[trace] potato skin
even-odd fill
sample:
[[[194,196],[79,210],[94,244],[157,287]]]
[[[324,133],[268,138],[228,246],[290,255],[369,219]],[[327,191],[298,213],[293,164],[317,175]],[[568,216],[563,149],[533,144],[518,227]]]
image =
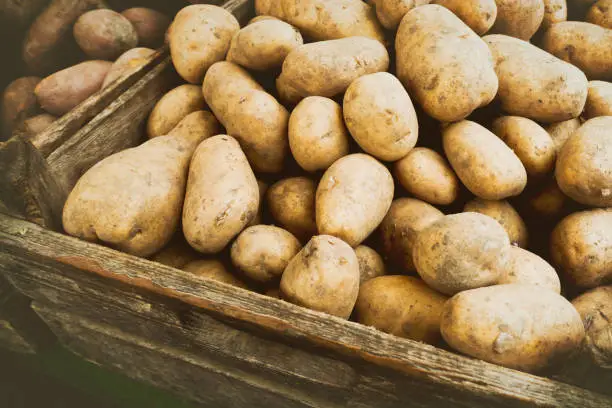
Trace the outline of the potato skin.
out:
[[[46,113],[42,113],[31,117],[23,121],[21,125],[18,126],[18,131],[23,132],[24,137],[31,141],[36,148],[40,147],[36,137],[37,134],[43,131],[59,118],[52,115]]]
[[[353,247],[357,246],[371,234],[380,224],[387,212],[393,199],[394,187],[393,179],[387,168],[370,156],[363,154],[352,154],[338,160],[328,168],[320,180],[316,194],[316,221],[319,234],[337,236]]]
[[[540,29],[546,30],[556,23],[566,21],[568,16],[567,0],[543,0],[544,6],[544,15],[542,23]]]
[[[559,188],[556,181],[554,178],[547,183],[537,192],[533,195],[527,197],[527,208],[531,216],[536,217],[543,217],[551,219],[560,219],[566,211],[570,200]]]
[[[476,198],[465,204],[464,212],[475,212],[486,215],[496,220],[504,229],[508,235],[512,245],[516,245],[523,248],[527,247],[528,241],[528,230],[525,223],[517,211],[506,200],[498,201],[485,200]]]
[[[607,29],[612,29],[612,0],[599,0],[590,8],[586,16],[585,21],[594,24],[598,25]]]
[[[354,249],[358,260],[360,273],[360,285],[366,281],[386,274],[386,268],[382,257],[373,249],[364,245],[360,245]]]
[[[435,0],[430,3],[444,6],[450,10],[474,31],[477,35],[482,35],[491,29],[496,20],[497,14],[497,6],[495,0]]]
[[[503,110],[511,115],[526,117],[544,123],[558,122],[578,117],[582,111],[586,101],[587,91],[587,80],[585,75],[577,68],[563,61],[527,42],[511,37],[503,35],[488,35],[482,38],[489,46],[493,55],[495,63],[495,70],[499,79],[499,87],[498,96]]]
[[[610,130],[612,126],[612,116],[603,116],[588,120],[570,137],[563,147],[557,159],[555,175],[560,189],[567,195],[578,202],[586,205],[598,207],[612,207],[612,201],[612,145],[612,138],[610,138]]]
[[[7,138],[10,136],[14,127],[19,121],[31,116],[38,110],[38,102],[34,91],[36,87],[40,82],[42,78],[34,77],[21,77],[11,82],[5,89],[2,96],[2,104],[1,109],[2,113],[3,133]]]
[[[216,119],[213,114],[207,111],[195,111],[184,117],[167,135],[180,135],[180,137],[193,141],[194,143],[198,143],[210,137],[221,133],[222,129],[221,126]]]
[[[237,238],[231,246],[231,258],[233,265],[251,279],[261,282],[267,282],[278,280],[282,275],[289,262],[301,250],[301,245],[297,238],[284,229],[270,225],[259,225],[246,228]]]
[[[559,277],[553,267],[542,258],[535,254],[519,247],[513,246],[510,249],[510,257],[507,270],[505,270],[497,284],[520,284],[536,286],[550,290],[558,294],[561,292],[561,285]]]
[[[602,286],[585,293],[573,300],[572,303],[580,315],[586,330],[585,347],[592,360],[600,367],[608,369],[612,368],[612,324],[607,316],[612,315],[612,286]]]
[[[57,116],[61,116],[68,112],[92,95],[100,89],[104,80],[112,65],[109,61],[93,60],[78,64],[55,73],[45,78],[36,86],[35,91],[38,102],[43,109],[52,114]]]
[[[522,163],[515,153],[497,137],[485,128],[475,122],[465,120],[448,126],[443,132],[443,143],[444,151],[453,169],[461,181],[475,195],[486,200],[499,200],[520,194],[526,186],[527,180],[527,173]]]
[[[358,261],[354,251],[348,244],[335,237],[324,235],[320,235],[312,238],[289,263],[282,276],[280,284],[281,295],[283,299],[298,305],[337,316],[347,320],[353,309],[358,295],[360,274]]]
[[[163,44],[165,34],[171,22],[168,16],[154,9],[141,7],[135,7],[120,12],[133,26],[137,34],[139,46],[156,48]]]
[[[542,22],[545,14],[545,8],[543,0],[523,0],[519,1],[513,0],[495,0],[497,7],[497,17],[493,26],[490,32],[508,35],[514,37],[524,40],[528,40],[536,33]]]
[[[386,72],[381,72],[365,75],[354,80],[347,89],[343,101],[343,113],[345,122],[351,134],[363,150],[380,160],[389,161],[395,161],[401,159],[415,146],[418,136],[418,122],[416,113],[410,97],[396,77]]]
[[[255,10],[258,15],[269,15],[285,21],[298,28],[305,36],[317,41],[337,39],[359,35],[364,36],[383,42],[384,38],[384,32],[377,19],[373,8],[365,2],[349,0],[262,0],[255,0]]]
[[[550,242],[552,262],[566,280],[580,288],[591,288],[612,282],[612,237],[610,233],[612,226],[612,209],[594,209],[592,210],[573,213],[562,220],[555,228],[552,233]]]
[[[590,80],[612,80],[612,30],[604,28],[594,24],[576,21],[568,21],[555,24],[546,32],[542,40],[542,48],[548,52],[563,60],[571,63],[582,70]]]
[[[156,104],[149,116],[147,123],[147,134],[149,138],[165,135],[173,129],[184,117],[193,112],[205,109],[206,104],[200,87],[196,85],[185,84],[177,87],[166,93]]]
[[[342,109],[338,103],[328,98],[317,96],[312,96],[303,99],[293,110],[290,115],[288,128],[289,144],[292,154],[298,164],[305,170],[310,172],[327,169],[333,162],[349,153],[349,135],[344,123]]]
[[[129,20],[119,13],[108,9],[102,9],[89,11],[80,16],[75,23],[73,28],[73,32],[76,42],[88,57],[95,59],[110,60],[114,60],[122,54],[132,48],[138,46],[138,36],[136,30]]]
[[[199,260],[193,261],[185,265],[182,269],[195,275],[203,277],[220,282],[245,289],[248,289],[247,285],[228,271],[220,261],[215,259],[211,259],[207,260]]]
[[[586,119],[602,116],[612,116],[612,83],[601,81],[590,81],[588,87],[588,95],[583,114]],[[612,4],[611,9],[612,11]]]
[[[379,330],[401,337],[436,345],[441,341],[440,324],[444,304],[448,298],[432,290],[420,279],[408,276],[393,275],[379,277],[369,280],[360,287],[359,294],[355,307],[356,318],[359,323],[369,326],[373,326]]]
[[[280,67],[288,54],[294,49],[303,45],[303,39],[299,31],[289,24],[279,20],[273,19],[266,20],[248,24],[233,36],[226,59],[231,62],[238,64],[249,69],[262,71]]]
[[[537,178],[541,178],[551,173],[554,169],[556,157],[556,150],[555,143],[547,132],[539,125],[530,119],[517,116],[503,116],[494,121],[492,127],[492,131],[510,147],[520,159],[524,166],[529,177]]]
[[[489,104],[497,93],[498,81],[493,68],[493,59],[485,43],[464,23],[449,10],[439,5],[424,5],[411,10],[403,19],[398,29],[395,43],[397,75],[408,91],[431,117],[444,122],[454,122],[465,118],[478,108]]]
[[[104,80],[102,87],[103,89],[118,78],[133,72],[147,63],[155,52],[154,50],[147,48],[133,48],[124,53],[114,62]]]
[[[409,11],[415,7],[431,3],[430,0],[372,0],[371,2],[375,6],[376,15],[383,27],[389,30],[396,30],[402,19]]]
[[[168,244],[161,250],[150,257],[150,260],[175,268],[181,269],[189,263],[197,260],[202,256],[190,246],[185,239],[182,231],[180,229]]]
[[[236,140],[228,135],[217,135],[203,141],[197,148],[191,161],[183,211],[183,226],[185,237],[191,246],[202,253],[217,253],[224,249],[230,241],[242,231],[256,215],[260,198],[257,182],[245,156]],[[206,201],[206,206],[201,205]]]
[[[379,228],[383,246],[383,251],[385,258],[396,267],[400,268],[402,272],[414,272],[415,268],[413,260],[413,247],[418,233],[443,217],[444,214],[436,208],[427,203],[420,200],[409,198],[398,198],[392,202],[391,206]]]
[[[448,205],[456,200],[459,190],[459,182],[457,177],[444,158],[434,150],[423,147],[417,147],[410,151],[406,156],[395,163],[394,168],[394,173],[396,178],[403,187],[410,193],[416,197],[431,204],[438,205]]]
[[[569,138],[581,125],[580,119],[576,118],[564,121],[552,123],[545,127],[552,139],[555,144],[556,149],[558,153]]]
[[[239,142],[255,171],[266,173],[276,173],[281,171],[289,149],[287,133],[288,129],[289,113],[273,96],[268,93],[242,68],[230,62],[222,61],[212,65],[206,75],[203,85],[204,98],[217,118],[223,125]]]
[[[507,367],[530,372],[536,372],[552,364],[558,359],[565,358],[580,346],[585,334],[579,314],[565,298],[551,291],[528,285],[508,284],[470,290],[460,293],[453,297],[445,304],[441,324],[442,336],[451,347],[461,352],[480,359]]]
[[[290,102],[296,103],[302,98],[309,96],[319,96],[332,97],[344,92],[353,80],[364,75],[377,72],[387,71],[389,64],[389,56],[385,47],[378,41],[365,37],[349,37],[336,40],[322,41],[303,45],[290,52],[283,63],[281,75],[277,78],[277,88],[289,87],[292,96]]]
[[[282,227],[296,236],[303,242],[307,242],[311,237],[317,233],[315,209],[316,183],[311,179],[304,177],[294,177],[280,180],[272,185],[268,190],[266,195],[267,199],[267,205],[274,220],[279,223]]]
[[[431,224],[417,235],[413,248],[413,259],[417,272],[428,285],[441,293],[452,295],[462,291],[495,284],[499,279],[507,266],[509,258],[510,242],[507,234],[500,224],[492,218],[478,213],[467,212],[451,215],[447,215]]]
[[[172,61],[179,75],[192,84],[201,84],[208,69],[216,62],[223,60],[226,56],[232,38],[240,29],[239,23],[231,13],[221,7],[210,5],[192,5],[184,8],[179,11],[169,29],[169,43]]]

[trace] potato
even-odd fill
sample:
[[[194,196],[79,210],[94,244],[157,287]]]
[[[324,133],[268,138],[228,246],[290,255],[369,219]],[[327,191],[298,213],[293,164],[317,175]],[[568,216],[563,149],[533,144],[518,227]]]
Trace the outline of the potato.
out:
[[[474,31],[477,35],[483,35],[492,28],[497,16],[497,6],[495,0],[435,0],[430,3],[444,6],[450,10]]]
[[[510,246],[510,241],[506,232],[496,220],[483,214],[471,212],[465,212],[459,214],[447,215],[436,221],[418,233],[414,242],[412,251],[414,264],[418,273],[425,282],[434,289],[442,293],[450,295],[466,290],[495,284],[508,266]]]
[[[331,97],[343,93],[348,87],[352,81],[361,76],[372,73],[386,71],[389,65],[389,56],[386,49],[380,42],[364,37],[349,37],[343,39],[324,41],[302,45],[290,52],[283,63],[281,75],[277,78],[277,88],[289,87],[292,97],[290,101],[297,103],[299,99],[309,96],[320,96]]]
[[[233,36],[226,59],[231,62],[238,64],[246,68],[254,70],[262,71],[281,67],[283,62],[288,54],[294,49],[303,45],[303,39],[299,31],[290,25],[282,21],[274,19],[261,21],[252,23],[243,28]]]
[[[268,184],[260,180],[257,180],[258,187],[259,191],[259,195],[260,199],[256,216],[252,219],[248,226],[249,227],[262,224],[263,220],[264,204],[264,197],[266,197],[266,194],[269,187]]]
[[[528,285],[508,284],[470,290],[456,295],[445,304],[441,321],[442,336],[451,347],[470,356],[507,367],[524,371],[535,372],[551,365],[556,361],[566,357],[579,347],[586,334],[579,315],[572,305],[563,297],[551,291]]]
[[[465,120],[448,126],[443,132],[443,143],[444,151],[453,169],[465,186],[476,196],[488,200],[499,200],[509,197],[519,195],[525,187],[527,182],[527,173],[522,163],[515,153],[497,137],[485,128],[474,122]]]
[[[510,248],[510,257],[508,265],[497,284],[519,284],[536,286],[550,290],[558,294],[561,292],[561,284],[558,276],[554,268],[546,261],[537,255],[522,248],[514,246]]]
[[[311,237],[317,233],[317,229],[315,217],[315,207],[316,183],[310,179],[303,177],[294,177],[281,180],[273,184],[267,191],[267,204],[271,214],[275,221],[279,223],[282,227],[296,236],[303,242],[307,242]]]
[[[389,30],[396,30],[401,20],[409,11],[415,7],[430,3],[430,0],[373,0],[370,2],[374,5],[377,17],[383,27]]]
[[[535,34],[542,23],[545,13],[544,0],[523,0],[519,1],[513,0],[495,0],[497,7],[497,16],[491,32],[496,33],[503,34],[524,40],[528,40]]]
[[[118,78],[131,74],[151,60],[151,57],[155,54],[154,50],[147,48],[132,48],[121,55],[112,65],[103,83],[102,88],[104,88],[109,85]]]
[[[409,152],[405,157],[396,162],[394,166],[394,173],[398,181],[409,193],[422,200],[435,205],[448,205],[456,200],[459,190],[459,182],[456,176],[444,158],[435,151],[424,147],[417,147]]]
[[[57,116],[61,116],[68,112],[92,95],[100,89],[104,80],[112,65],[109,61],[93,60],[84,62],[57,72],[45,78],[36,86],[35,91],[38,102],[43,109],[52,114]]]
[[[289,119],[288,129],[289,145],[293,156],[300,167],[309,172],[327,169],[333,162],[349,153],[349,136],[343,118],[342,109],[339,104],[328,98],[316,96],[312,96],[304,99],[294,108]]]
[[[380,226],[380,233],[383,245],[383,252],[386,259],[404,272],[414,272],[415,268],[413,260],[413,247],[418,233],[443,217],[445,215],[436,208],[425,202],[416,199],[408,198],[398,198],[392,202],[391,206]]]
[[[177,87],[166,93],[156,104],[150,114],[147,121],[147,134],[149,138],[165,135],[178,125],[181,120],[191,113],[196,111],[203,110],[206,106],[202,92],[200,87],[196,85],[185,84]]]
[[[591,288],[612,282],[612,233],[612,209],[594,209],[592,210],[573,213],[562,220],[554,229],[550,241],[552,262],[558,267],[558,271],[571,283],[580,288]]]
[[[503,116],[494,121],[492,127],[492,131],[510,147],[520,159],[524,166],[529,177],[537,178],[541,178],[551,173],[555,167],[556,153],[556,147],[554,142],[548,133],[539,125],[530,119],[517,116]]]
[[[559,189],[556,180],[553,178],[533,195],[527,198],[527,207],[533,217],[557,218],[563,215],[570,201],[568,197]]]
[[[75,23],[73,29],[74,36],[77,43],[87,56],[93,59],[114,60],[122,54],[132,48],[138,46],[138,36],[136,30],[129,20],[120,14],[112,10],[106,9],[88,11],[80,16]]]
[[[120,12],[133,26],[137,34],[139,46],[157,48],[163,44],[165,34],[170,24],[170,19],[162,13],[153,9],[141,7],[135,7]]]
[[[247,25],[255,23],[261,21],[269,20],[273,20],[278,21],[279,19],[275,17],[266,15],[259,15],[254,17],[248,21]]]
[[[276,173],[282,170],[289,149],[287,132],[288,128],[289,113],[273,96],[266,92],[244,69],[233,63],[223,61],[212,65],[206,75],[203,85],[203,93],[206,101],[215,115],[231,135],[237,138],[255,171],[266,173]]]
[[[558,122],[578,117],[583,109],[587,94],[587,80],[585,76],[580,70],[525,41],[502,35],[489,35],[482,38],[491,48],[495,63],[495,70],[499,79],[499,91],[497,96],[500,100],[502,109],[509,114],[528,118],[545,123]]]
[[[580,119],[575,118],[564,121],[554,123],[550,124],[545,128],[548,132],[552,139],[555,144],[556,149],[557,153],[559,152],[567,140],[581,125]]]
[[[194,154],[190,166],[183,212],[183,226],[185,237],[192,247],[203,253],[217,253],[224,249],[230,241],[242,231],[256,215],[260,199],[257,182],[245,156],[236,140],[229,135],[216,135],[199,144]]]
[[[381,331],[401,337],[437,345],[441,341],[440,324],[444,304],[448,297],[434,291],[418,278],[396,275],[394,276],[383,276],[372,279],[362,285],[359,290],[359,295],[355,307],[356,318],[359,323],[376,328]]]
[[[586,16],[586,22],[598,25],[607,29],[612,29],[612,0],[599,0],[590,8]]]
[[[22,0],[0,0],[0,8],[2,11],[2,20],[8,22],[10,21],[12,26],[21,30],[27,27],[32,21],[42,10],[46,6],[48,2],[47,0],[30,0],[24,3]]]
[[[25,137],[28,140],[37,148],[40,146],[40,142],[36,135],[43,131],[53,123],[57,120],[57,117],[46,113],[43,113],[24,120],[20,126],[19,124],[18,131],[23,132],[21,137]]]
[[[576,21],[568,21],[554,24],[545,34],[542,40],[542,48],[550,53],[563,60],[571,63],[582,70],[590,80],[612,80],[612,30],[588,23]]]
[[[354,249],[358,260],[360,275],[360,284],[362,284],[366,281],[386,274],[386,270],[384,262],[381,256],[373,249],[364,245],[360,245]]]
[[[320,235],[312,238],[289,263],[282,276],[280,284],[281,297],[285,300],[298,305],[337,316],[341,318],[348,319],[355,304],[358,294],[360,277],[358,260],[353,249],[343,241],[333,236]]]
[[[246,228],[237,238],[231,246],[231,258],[233,265],[253,280],[265,283],[280,279],[289,262],[301,250],[301,245],[297,238],[284,229],[270,225],[259,225]]]
[[[185,239],[183,233],[179,230],[168,244],[163,249],[152,256],[150,260],[175,268],[181,269],[189,263],[197,260],[202,256],[190,246]]]
[[[38,109],[38,105],[36,96],[34,92],[36,87],[42,78],[34,77],[21,77],[11,82],[5,89],[2,96],[1,117],[3,125],[3,133],[7,138],[11,136],[12,131],[16,124],[22,120],[35,114]]]
[[[485,200],[476,198],[466,203],[464,208],[464,212],[474,212],[486,215],[496,220],[504,229],[508,235],[511,244],[521,247],[527,247],[528,241],[528,230],[525,223],[517,211],[505,200],[497,201]]]
[[[344,119],[350,133],[364,151],[380,160],[393,161],[401,159],[415,146],[418,136],[418,121],[411,99],[399,80],[394,76],[386,72],[381,72],[362,76],[354,80],[347,89],[343,101],[343,111]]]
[[[213,259],[208,260],[199,260],[191,262],[184,266],[182,269],[195,275],[203,277],[220,282],[245,289],[248,289],[247,285],[232,274],[225,267],[219,260]]]
[[[540,28],[545,30],[551,27],[554,23],[562,22],[567,20],[568,14],[567,0],[543,0],[544,6],[544,15],[542,23]]]
[[[255,0],[255,10],[258,15],[269,15],[285,21],[296,27],[306,36],[316,41],[337,39],[359,35],[371,38],[384,42],[384,32],[377,19],[372,7],[360,1],[346,0],[285,0],[281,1],[271,0]]]
[[[394,184],[390,172],[380,163],[370,156],[358,153],[346,156],[336,161],[324,174],[319,183],[316,194],[316,221],[319,234],[337,236],[355,248],[372,233],[383,220],[393,200]]]
[[[602,286],[585,293],[573,300],[572,303],[580,315],[582,319],[586,332],[586,336],[584,345],[591,358],[598,366],[608,369],[612,368],[612,323],[609,318],[612,314],[612,286]]]
[[[180,135],[184,138],[195,141],[201,141],[211,136],[219,134],[222,132],[221,126],[216,119],[213,114],[207,111],[195,111],[185,116],[167,135]]]
[[[612,207],[612,139],[609,134],[612,126],[612,116],[603,116],[588,120],[569,138],[558,155],[555,174],[560,189],[567,195],[578,202],[586,205],[600,207]]]
[[[498,81],[493,68],[493,59],[485,43],[464,23],[449,10],[439,5],[425,5],[411,10],[403,19],[398,29],[395,43],[397,76],[406,87],[409,93],[420,103],[427,114],[438,120],[446,122],[454,122],[465,118],[478,108],[489,104],[497,93]]]
[[[240,25],[234,16],[226,10],[220,7],[212,5],[192,5],[184,8],[178,12],[169,30],[169,44],[172,61],[179,75],[192,84],[201,84],[208,69],[215,63],[224,59],[229,48],[232,37],[239,31]]]
[[[588,87],[588,95],[584,110],[584,116],[588,119],[600,116],[612,116],[612,83],[601,81],[590,81]]]

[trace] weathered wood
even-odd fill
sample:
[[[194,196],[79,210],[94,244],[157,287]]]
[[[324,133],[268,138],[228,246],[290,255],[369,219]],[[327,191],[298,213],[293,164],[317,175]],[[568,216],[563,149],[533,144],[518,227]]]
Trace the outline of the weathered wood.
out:
[[[74,285],[91,288],[92,284],[85,276],[93,276],[94,280],[109,287],[122,288],[126,293],[120,296],[124,304],[133,302],[134,294],[142,299],[146,298],[151,306],[134,313],[134,325],[140,324],[136,316],[146,316],[146,309],[155,309],[154,302],[178,302],[205,314],[230,322],[241,330],[304,350],[313,350],[348,364],[355,370],[381,370],[386,374],[378,376],[384,381],[360,387],[385,396],[381,401],[389,401],[388,406],[399,406],[407,401],[399,396],[415,394],[421,404],[445,401],[454,406],[462,406],[461,401],[469,401],[469,406],[517,406],[533,404],[555,406],[608,407],[612,402],[611,398],[547,379],[500,367],[444,351],[428,345],[388,335],[367,327],[295,306],[288,303],[191,275],[178,270],[45,230],[33,224],[0,215],[0,250],[27,266],[12,275],[10,279],[23,281],[25,276],[47,264],[50,268],[43,274],[60,281],[52,284],[57,288],[62,287],[73,293],[78,292]],[[168,338],[182,350],[186,335]],[[49,283],[39,282],[45,277],[30,275],[33,281],[49,288]],[[61,296],[56,294],[56,298],[39,296],[42,300],[58,303]],[[95,297],[88,288],[84,293],[94,301]],[[385,389],[393,390],[390,395],[398,397],[396,404]],[[423,388],[437,391],[421,393]]]

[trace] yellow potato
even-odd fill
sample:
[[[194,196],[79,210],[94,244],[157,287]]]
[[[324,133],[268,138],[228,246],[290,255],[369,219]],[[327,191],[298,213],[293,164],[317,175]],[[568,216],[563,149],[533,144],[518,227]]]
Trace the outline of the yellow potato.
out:
[[[533,195],[527,197],[527,207],[529,210],[531,215],[535,217],[558,218],[562,216],[566,209],[570,201],[568,197],[559,189],[556,180],[553,178],[538,191]]]
[[[384,27],[389,30],[396,30],[401,20],[409,11],[415,7],[430,3],[430,0],[371,0],[375,8],[377,18]]]
[[[242,231],[256,215],[259,203],[259,191],[256,179],[237,141],[229,135],[219,135],[204,140],[195,151],[190,165],[182,219],[185,237],[191,246],[202,253],[217,253],[224,249],[230,241]]]
[[[609,318],[612,313],[612,286],[602,286],[585,293],[573,300],[572,303],[581,316],[586,332],[585,347],[592,360],[599,366],[606,369],[612,368],[612,323]]]
[[[585,20],[587,22],[595,24],[608,29],[612,29],[612,0],[600,0],[592,5],[587,14]]]
[[[519,1],[513,0],[495,0],[497,7],[497,17],[493,26],[491,32],[508,35],[514,37],[524,40],[528,40],[536,33],[542,22],[545,14],[545,8],[543,0],[523,0]]]
[[[155,50],[147,48],[132,48],[124,53],[115,60],[104,80],[102,87],[103,89],[119,78],[128,75],[147,63],[155,53]]]
[[[546,129],[553,140],[554,141],[557,153],[559,152],[565,143],[574,132],[581,126],[581,122],[579,118],[575,118],[564,121],[549,124],[545,129]]]
[[[349,37],[336,40],[322,41],[303,45],[295,49],[286,57],[282,67],[282,71],[277,80],[277,87],[287,87],[291,90],[292,102],[299,102],[295,97],[320,96],[331,97],[343,93],[354,79],[364,75],[387,70],[389,65],[389,56],[384,46],[378,41],[365,37]]]
[[[393,201],[390,208],[380,226],[380,233],[383,245],[383,252],[386,259],[403,272],[414,272],[415,268],[413,260],[413,247],[418,233],[443,217],[443,213],[431,205],[419,200],[410,198],[400,198]]]
[[[220,134],[222,130],[220,125],[212,113],[200,110],[191,113],[185,116],[173,129],[168,132],[168,135],[175,135],[179,134],[184,138],[201,141],[205,139],[201,138],[203,137],[207,138],[214,135]]]
[[[612,139],[609,134],[612,126],[612,116],[603,116],[588,120],[569,138],[558,155],[555,174],[560,189],[567,195],[578,202],[586,205],[600,207],[612,207]]]
[[[227,130],[232,135],[239,141],[255,172],[274,173],[281,171],[289,149],[287,136],[289,115],[287,111],[273,96],[268,93],[251,77],[247,71],[237,65],[230,62],[223,61],[213,64],[208,71],[204,80],[203,89],[204,98],[217,118]]]
[[[430,3],[441,5],[449,9],[470,27],[477,35],[483,35],[492,28],[497,16],[497,6],[495,0],[435,0]]]
[[[386,274],[386,270],[384,262],[381,256],[373,249],[364,245],[360,245],[354,249],[358,260],[360,273],[360,284],[362,284],[366,281]]]
[[[556,147],[554,142],[548,133],[539,125],[535,122],[529,119],[517,116],[503,116],[494,121],[492,127],[492,131],[512,149],[522,162],[527,172],[528,176],[535,178],[541,178],[551,173],[554,169],[556,157]]]
[[[340,159],[330,166],[324,174],[319,183],[316,194],[316,221],[319,234],[337,236],[355,248],[372,233],[382,221],[388,210],[393,199],[394,187],[393,179],[387,168],[370,156],[363,154],[351,154]]]
[[[360,277],[358,260],[353,249],[340,239],[325,235],[320,235],[312,238],[296,256],[290,261],[281,278],[280,287],[282,298],[292,303],[347,319],[350,315],[355,304],[358,294]]]
[[[178,12],[169,29],[169,46],[173,64],[181,77],[192,84],[201,84],[207,71],[211,65],[224,59],[229,48],[232,37],[240,30],[240,25],[234,16],[226,10],[220,7],[212,5],[198,5],[186,6]]]
[[[467,212],[451,215],[447,215],[431,224],[426,228],[419,232],[413,245],[413,259],[417,272],[426,283],[439,292],[450,295],[466,290],[495,284],[507,268],[509,259],[510,241],[506,232],[497,221],[492,218],[479,213]]]
[[[509,197],[519,195],[525,187],[527,182],[527,173],[522,163],[515,153],[495,135],[477,123],[465,120],[448,126],[443,132],[443,145],[445,154],[458,177],[463,183],[474,195],[487,200],[499,200]]]
[[[368,281],[361,286],[355,308],[356,317],[358,322],[368,326],[373,326],[379,330],[398,336],[437,345],[441,341],[440,324],[444,304],[448,297],[434,291],[418,278],[394,275],[378,277]]]
[[[438,205],[448,205],[456,200],[459,190],[459,181],[447,162],[442,156],[433,150],[423,147],[417,147],[409,152],[405,157],[395,163],[394,170],[394,174],[401,185],[410,193],[416,197],[431,204]]]
[[[190,246],[185,239],[182,231],[178,231],[167,245],[160,251],[150,257],[150,260],[175,268],[181,269],[190,262],[195,261],[202,256]]]
[[[525,223],[517,211],[505,200],[499,201],[493,201],[476,198],[465,204],[464,212],[477,212],[488,216],[496,220],[504,229],[508,235],[511,244],[516,245],[523,248],[527,247],[528,241],[528,230]]]
[[[478,108],[489,104],[497,94],[498,80],[495,74],[491,53],[484,42],[464,23],[449,10],[439,5],[424,5],[411,10],[403,19],[398,29],[395,43],[397,75],[408,91],[423,108],[427,114],[438,120],[446,122],[454,122],[465,118]]]
[[[311,237],[317,233],[317,228],[315,218],[315,199],[317,184],[313,181],[305,177],[294,177],[281,180],[272,185],[268,190],[267,195],[267,202],[271,215],[278,224],[296,236],[303,242],[307,242]]]
[[[585,336],[585,332],[579,314],[565,298],[551,291],[528,285],[508,284],[470,290],[456,295],[445,304],[441,324],[442,336],[453,349],[482,360],[523,371],[536,372],[571,354],[579,347]]]
[[[254,17],[248,21],[247,25],[255,23],[260,21],[271,20],[280,20],[277,18],[272,16],[266,15],[259,15]]]
[[[583,109],[587,94],[587,80],[585,75],[578,69],[572,65],[563,61],[527,42],[511,37],[503,35],[489,35],[482,38],[491,48],[495,63],[495,70],[499,79],[499,90],[497,96],[500,100],[502,109],[509,114],[528,118],[545,123],[558,122],[578,117]],[[555,26],[567,23],[559,23]]]
[[[305,170],[310,172],[327,169],[333,162],[349,153],[349,136],[343,120],[342,109],[339,104],[328,98],[316,96],[312,96],[304,99],[294,108],[289,119],[288,132],[290,149],[297,163]]]
[[[550,290],[558,294],[561,292],[561,283],[555,269],[546,261],[537,255],[521,248],[513,246],[510,250],[510,257],[507,270],[505,270],[497,284],[520,284],[536,286]]]
[[[567,0],[543,0],[544,6],[544,15],[542,23],[540,28],[545,30],[549,28],[554,24],[560,22],[567,20],[568,14]]]
[[[220,282],[245,289],[248,289],[247,285],[232,274],[231,274],[219,260],[213,259],[208,260],[199,260],[191,262],[184,266],[182,269],[195,275],[203,277]]]
[[[399,80],[394,76],[386,72],[381,72],[362,76],[353,81],[346,91],[343,101],[343,111],[344,119],[350,133],[364,151],[380,160],[393,161],[401,159],[415,146],[418,136],[418,121],[411,99]]]
[[[586,103],[584,109],[584,117],[588,119],[600,116],[612,116],[612,83],[601,81],[590,81],[588,87],[588,94]]]
[[[612,209],[595,209],[571,214],[560,222],[553,231],[550,242],[552,260],[557,269],[567,281],[581,288],[591,288],[612,282],[612,233]]]
[[[204,109],[206,105],[200,87],[195,85],[186,84],[177,87],[165,94],[156,104],[148,118],[147,123],[147,134],[149,138],[165,135],[178,125],[181,120],[190,113]]]

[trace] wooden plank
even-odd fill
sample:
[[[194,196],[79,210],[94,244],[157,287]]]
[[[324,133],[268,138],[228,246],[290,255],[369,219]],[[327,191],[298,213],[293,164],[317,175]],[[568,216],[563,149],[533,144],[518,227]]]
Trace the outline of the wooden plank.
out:
[[[140,296],[144,294],[156,295],[188,305],[202,312],[237,325],[243,330],[301,349],[316,349],[335,359],[385,372],[383,379],[389,382],[395,396],[405,392],[417,395],[430,403],[441,399],[453,404],[466,399],[473,407],[537,405],[554,406],[608,407],[612,402],[611,398],[544,378],[519,372],[461,356],[420,343],[388,335],[370,328],[227,285],[190,275],[178,270],[45,230],[33,224],[0,215],[0,250],[26,264],[33,262],[52,265],[62,277],[91,274],[102,281],[107,280]],[[428,384],[436,389],[436,393],[419,394],[419,385]],[[385,395],[380,383],[371,387]],[[21,273],[10,276],[13,280]],[[60,285],[69,287],[67,282]]]

